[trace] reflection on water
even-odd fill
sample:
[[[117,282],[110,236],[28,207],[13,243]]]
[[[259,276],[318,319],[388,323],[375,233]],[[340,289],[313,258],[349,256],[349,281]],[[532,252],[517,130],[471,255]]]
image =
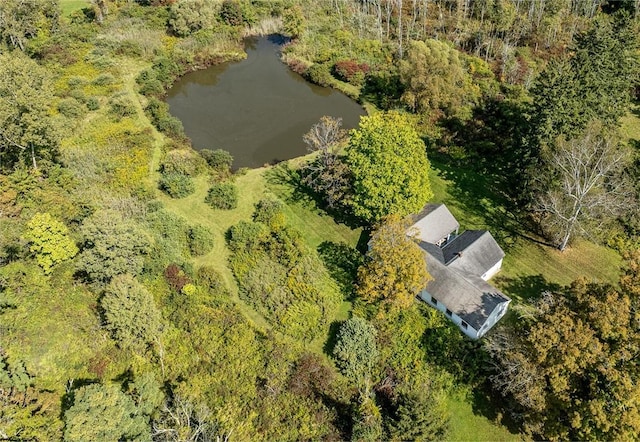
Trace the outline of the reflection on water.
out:
[[[262,165],[303,155],[307,152],[301,136],[324,115],[342,117],[344,128],[356,127],[363,110],[358,104],[341,93],[306,82],[301,76],[290,71],[278,58],[278,49],[285,39],[280,36],[274,36],[246,39],[245,45],[248,56],[244,61],[221,64],[208,69],[187,74],[177,82],[169,92],[167,100],[171,113],[182,121],[187,135],[192,139],[195,148],[222,149],[230,151],[235,158],[234,167],[258,167]]]

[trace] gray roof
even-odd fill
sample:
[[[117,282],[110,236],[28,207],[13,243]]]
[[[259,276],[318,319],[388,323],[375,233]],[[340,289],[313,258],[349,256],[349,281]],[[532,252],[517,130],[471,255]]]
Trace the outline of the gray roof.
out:
[[[455,218],[444,204],[427,204],[422,211],[413,217],[411,229],[417,230],[416,238],[429,243],[436,243],[459,228],[459,224]]]
[[[444,257],[444,263],[452,268],[463,271],[469,274],[480,276],[489,270],[506,255],[489,232],[482,230],[471,230],[466,231],[444,246],[442,250]]]
[[[467,273],[463,270],[459,270],[445,265],[438,259],[425,251],[425,257],[427,268],[433,279],[426,287],[427,292],[476,330],[480,330],[488,318],[499,304],[510,301],[510,299],[478,276]]]

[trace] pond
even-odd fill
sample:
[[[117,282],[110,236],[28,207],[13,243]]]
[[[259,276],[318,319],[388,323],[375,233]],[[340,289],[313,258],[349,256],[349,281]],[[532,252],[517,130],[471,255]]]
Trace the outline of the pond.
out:
[[[284,41],[282,37],[273,35],[268,37],[251,38],[245,39],[245,49],[248,55],[244,61],[225,63],[203,70],[190,73],[179,79],[168,93],[167,101],[171,114],[180,119],[188,136],[196,149],[225,149],[234,156],[234,167],[257,167],[303,155],[308,153],[301,137],[324,115],[342,118],[345,129],[357,127],[360,116],[366,114],[361,106],[340,92],[309,83],[279,60],[278,53]]]

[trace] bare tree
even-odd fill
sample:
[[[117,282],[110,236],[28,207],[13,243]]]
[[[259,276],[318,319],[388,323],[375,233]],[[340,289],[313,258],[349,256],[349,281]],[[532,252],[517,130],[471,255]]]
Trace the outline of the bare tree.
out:
[[[324,116],[302,137],[309,151],[318,153],[317,157],[305,166],[304,173],[304,181],[310,188],[324,197],[329,207],[333,207],[342,198],[346,184],[347,167],[341,160],[338,154],[338,149],[347,134],[341,127],[343,119]]]
[[[542,168],[541,176],[544,182],[550,176],[551,182],[545,182],[546,188],[541,191],[537,199],[537,209],[542,215],[541,223],[547,235],[556,242],[562,252],[575,234],[589,235],[598,227],[627,211],[632,194],[624,176],[624,170],[630,156],[616,138],[604,132],[600,122],[592,122],[580,137],[570,140],[559,138],[555,146],[544,161],[546,167]]]
[[[153,422],[153,440],[157,442],[228,442],[231,432],[223,435],[217,434],[217,429],[216,424],[212,423],[213,417],[211,410],[204,405],[195,406],[192,402],[176,395],[172,400],[166,403],[159,418]]]

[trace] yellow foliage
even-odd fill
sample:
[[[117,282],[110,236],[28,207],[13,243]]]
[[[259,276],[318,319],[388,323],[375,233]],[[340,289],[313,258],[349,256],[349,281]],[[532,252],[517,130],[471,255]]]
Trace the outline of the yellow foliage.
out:
[[[431,278],[427,271],[423,253],[414,241],[406,235],[406,223],[397,216],[393,215],[387,218],[374,234],[371,241],[366,263],[359,269],[357,293],[368,303],[376,303],[381,302],[393,308],[404,308],[410,306],[416,295],[423,289]]]

